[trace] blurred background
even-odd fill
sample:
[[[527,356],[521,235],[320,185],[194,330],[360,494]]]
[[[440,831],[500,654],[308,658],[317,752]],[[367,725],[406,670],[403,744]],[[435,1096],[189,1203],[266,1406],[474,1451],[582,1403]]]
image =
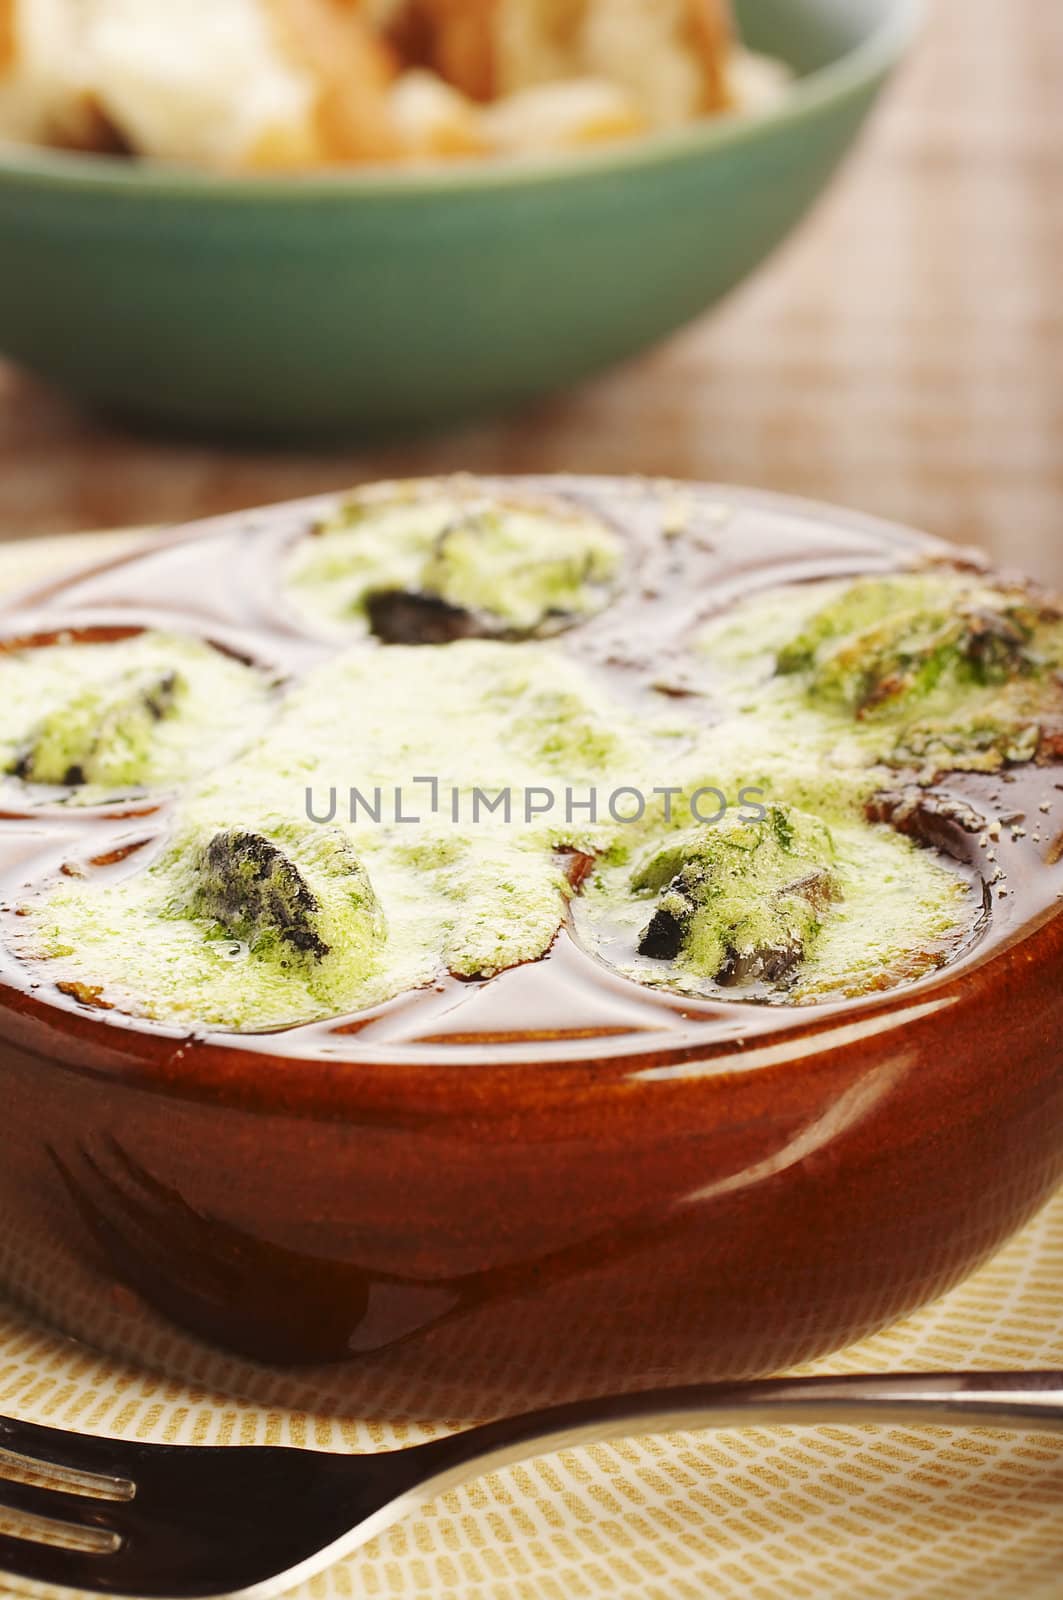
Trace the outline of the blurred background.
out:
[[[1063,582],[1063,5],[1057,0],[929,0],[930,26],[838,183],[790,243],[722,307],[656,350],[568,394],[499,421],[368,448],[296,452],[177,442],[110,423],[8,365],[0,365],[0,538],[182,520],[379,477],[465,469],[486,472],[639,472],[754,485],[850,505],[987,548],[1011,564]]]

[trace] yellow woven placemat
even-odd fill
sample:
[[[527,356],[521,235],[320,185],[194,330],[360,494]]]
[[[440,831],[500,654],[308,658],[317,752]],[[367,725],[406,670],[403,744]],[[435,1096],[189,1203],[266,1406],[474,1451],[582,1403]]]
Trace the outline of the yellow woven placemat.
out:
[[[1057,1600],[1063,1593],[1063,1439],[977,1430],[828,1427],[669,1435],[567,1452],[493,1475],[442,1497],[297,1593],[323,1600],[424,1600],[606,1600]],[[102,1357],[0,1307],[0,1412],[100,1433],[174,1442],[266,1443],[286,1437],[324,1448],[344,1448],[342,1420],[309,1414],[294,1416],[169,1381]],[[873,1339],[817,1365],[824,1371],[1063,1365],[1063,1195],[989,1266],[945,1300]],[[401,1440],[375,1428],[379,1448]]]
[[[1063,1439],[976,1430],[829,1427],[669,1435],[567,1452],[492,1476],[442,1497],[300,1591],[319,1600],[603,1600],[1058,1600],[1063,1600]],[[95,1354],[0,1306],[0,1412],[132,1438],[201,1443],[295,1441],[341,1450],[351,1431],[336,1417],[284,1413],[167,1380]],[[975,1277],[935,1306],[814,1368],[821,1371],[1063,1366],[1063,1198],[1061,1194],[1026,1231]],[[0,548],[0,593],[69,566],[72,546],[52,540]],[[113,534],[79,538],[75,557],[94,560],[122,546]],[[376,1447],[402,1442],[403,1435],[374,1428]]]

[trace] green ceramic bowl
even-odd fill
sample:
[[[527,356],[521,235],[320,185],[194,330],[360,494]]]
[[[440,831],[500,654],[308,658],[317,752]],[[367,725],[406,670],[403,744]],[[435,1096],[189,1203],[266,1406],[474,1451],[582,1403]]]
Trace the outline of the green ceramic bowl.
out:
[[[789,61],[801,77],[779,109],[763,119],[726,118],[595,152],[522,164],[465,164],[431,172],[359,171],[287,178],[232,179],[102,157],[13,149],[0,152],[0,351],[96,403],[186,428],[297,438],[437,422],[510,406],[582,378],[666,335],[712,304],[750,272],[796,223],[828,180],[914,33],[919,0],[747,0],[738,7],[748,43]]]

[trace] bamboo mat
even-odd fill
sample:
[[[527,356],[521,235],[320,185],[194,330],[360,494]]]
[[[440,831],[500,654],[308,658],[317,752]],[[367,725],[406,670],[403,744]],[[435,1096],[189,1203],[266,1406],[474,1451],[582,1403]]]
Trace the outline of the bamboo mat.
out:
[[[267,456],[140,440],[84,417],[53,393],[0,368],[0,536],[175,520],[325,489],[380,475],[452,470],[644,472],[764,486],[847,504],[975,543],[1043,576],[1063,581],[1063,9],[1062,0],[930,0],[928,34],[839,183],[796,240],[725,307],[653,354],[578,391],[508,421],[385,450],[316,456]]]
[[[1063,1438],[974,1430],[823,1427],[674,1434],[568,1451],[492,1475],[439,1498],[294,1594],[294,1600],[861,1600],[1060,1600],[1063,1588]],[[0,1413],[122,1437],[191,1443],[303,1443],[342,1450],[350,1428],[333,1416],[262,1409],[203,1387],[185,1386],[102,1357],[40,1328],[0,1305]],[[964,1287],[909,1321],[816,1367],[829,1372],[1063,1365],[1063,1201],[1061,1196],[1025,1233]],[[421,1430],[407,1424],[401,1439],[378,1423],[373,1448],[417,1441]]]

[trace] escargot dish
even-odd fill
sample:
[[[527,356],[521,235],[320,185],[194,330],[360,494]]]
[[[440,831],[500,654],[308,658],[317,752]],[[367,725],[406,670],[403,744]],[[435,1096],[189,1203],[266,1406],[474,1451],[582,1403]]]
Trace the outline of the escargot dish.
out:
[[[1029,1217],[1062,1176],[1063,612],[1054,596],[947,544],[846,513],[744,492],[637,480],[459,478],[390,484],[181,529],[10,605],[0,618],[1,956],[0,1087],[9,1110],[0,1175],[0,1275],[20,1298],[89,1341],[188,1371],[208,1346],[228,1351],[225,1382],[253,1389],[266,1368],[309,1365],[330,1392],[403,1381],[425,1411],[496,1407],[605,1388],[766,1372],[839,1346],[941,1293]]]

